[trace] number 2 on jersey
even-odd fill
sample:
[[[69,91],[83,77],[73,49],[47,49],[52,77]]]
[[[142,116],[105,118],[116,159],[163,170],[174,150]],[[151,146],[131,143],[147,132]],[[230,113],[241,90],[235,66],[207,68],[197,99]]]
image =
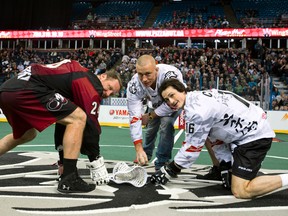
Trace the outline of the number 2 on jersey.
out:
[[[98,103],[94,101],[93,103],[92,101],[92,105],[93,107],[90,113],[90,114],[94,115],[98,114]]]

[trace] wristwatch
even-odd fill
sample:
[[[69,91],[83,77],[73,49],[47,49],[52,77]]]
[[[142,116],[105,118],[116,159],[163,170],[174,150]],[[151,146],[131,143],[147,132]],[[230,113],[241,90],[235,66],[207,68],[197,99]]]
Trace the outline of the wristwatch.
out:
[[[152,112],[148,113],[149,119],[149,120],[153,120],[154,118],[151,113]]]

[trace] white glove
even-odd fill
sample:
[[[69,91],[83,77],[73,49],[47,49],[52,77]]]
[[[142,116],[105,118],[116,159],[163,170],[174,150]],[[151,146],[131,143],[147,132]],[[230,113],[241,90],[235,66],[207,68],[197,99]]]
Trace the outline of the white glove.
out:
[[[86,164],[86,167],[90,169],[90,176],[92,180],[93,181],[97,184],[96,185],[108,184],[109,182],[109,176],[106,168],[104,162],[104,158],[101,156],[100,156],[95,160],[91,162]]]

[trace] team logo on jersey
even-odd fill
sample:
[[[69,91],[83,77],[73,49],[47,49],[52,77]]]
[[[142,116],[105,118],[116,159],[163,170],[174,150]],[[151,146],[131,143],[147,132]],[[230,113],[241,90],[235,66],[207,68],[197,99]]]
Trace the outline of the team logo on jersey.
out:
[[[136,84],[134,81],[129,88],[130,93],[135,94],[136,94],[137,90]]]
[[[166,73],[164,77],[164,79],[177,78],[177,74],[173,71],[170,71],[166,72]]]
[[[58,93],[57,93],[51,98],[50,99],[46,106],[49,111],[59,111],[62,107],[68,103],[68,100],[60,94]]]

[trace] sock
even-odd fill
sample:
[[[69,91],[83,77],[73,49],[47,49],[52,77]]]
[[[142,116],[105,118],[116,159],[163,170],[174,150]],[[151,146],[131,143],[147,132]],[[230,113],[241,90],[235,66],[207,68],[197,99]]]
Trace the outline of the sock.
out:
[[[76,168],[77,160],[78,159],[65,159],[64,157],[63,162],[63,176],[66,176],[76,171],[77,171],[77,166]]]
[[[63,164],[63,154],[64,156],[63,150],[61,150],[58,152],[59,156],[59,160],[60,164]]]
[[[288,186],[288,174],[282,174],[278,176],[282,177],[281,178],[282,182],[282,187],[287,186]]]

